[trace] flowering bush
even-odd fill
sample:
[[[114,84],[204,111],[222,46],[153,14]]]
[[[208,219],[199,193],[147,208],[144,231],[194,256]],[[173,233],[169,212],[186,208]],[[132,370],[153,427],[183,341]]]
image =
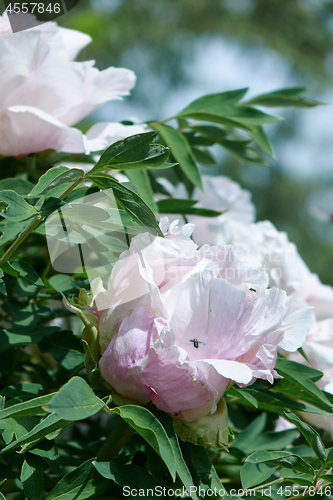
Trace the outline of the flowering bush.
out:
[[[253,164],[266,165],[272,150],[263,126],[281,119],[263,111],[256,106],[314,106],[318,103],[302,96],[305,89],[289,88],[255,97],[244,103],[245,89],[207,95],[193,101],[173,117],[145,124],[95,123],[85,135],[73,126],[104,102],[127,95],[136,81],[131,70],[111,68],[99,72],[91,61],[75,62],[76,55],[91,40],[87,35],[49,23],[13,34],[5,15],[0,18],[1,107],[0,254],[0,366],[2,385],[0,410],[2,489],[8,500],[107,499],[128,496],[167,496],[234,498],[236,489],[251,489],[259,498],[294,499],[318,493],[323,484],[325,496],[330,498],[332,454],[330,436],[324,429],[332,417],[332,290],[307,268],[294,245],[268,221],[256,222],[250,193],[226,177],[201,175],[203,158],[212,162],[211,145]],[[185,224],[175,221],[184,216]]]

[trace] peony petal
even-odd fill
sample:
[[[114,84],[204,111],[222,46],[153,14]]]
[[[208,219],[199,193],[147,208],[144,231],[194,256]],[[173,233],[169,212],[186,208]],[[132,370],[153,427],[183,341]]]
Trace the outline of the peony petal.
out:
[[[48,149],[54,149],[69,153],[85,153],[85,140],[83,134],[77,129],[65,126],[62,123],[36,108],[25,106],[12,106],[0,115],[0,154],[4,156],[13,156],[27,154]]]
[[[107,382],[122,396],[135,401],[143,403],[147,403],[150,399],[151,391],[145,385],[140,382],[140,376],[146,355],[151,345],[156,341],[161,330],[166,327],[166,323],[162,319],[154,317],[153,311],[141,308],[133,311],[120,320],[117,326],[117,331],[108,345],[100,361],[99,366],[102,375]]]
[[[283,325],[282,328],[284,332],[283,340],[279,343],[279,347],[289,352],[295,351],[302,346],[310,329],[314,319],[313,311],[311,307],[304,307],[300,309],[287,316]]]

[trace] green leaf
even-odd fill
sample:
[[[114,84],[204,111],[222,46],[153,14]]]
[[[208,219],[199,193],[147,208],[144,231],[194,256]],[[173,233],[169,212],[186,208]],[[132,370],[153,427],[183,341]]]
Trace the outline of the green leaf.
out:
[[[43,467],[42,462],[40,458],[36,456],[28,454],[22,466],[20,479],[22,483],[24,492],[27,500],[42,500],[43,496]]]
[[[6,210],[0,212],[1,216],[13,222],[20,222],[30,218],[37,215],[36,209],[31,205],[24,200],[24,198],[19,195],[15,192],[11,190],[4,190],[0,192],[0,200],[9,205]]]
[[[3,245],[8,242],[12,240],[18,235],[24,231],[30,224],[31,223],[30,221],[16,222],[9,221],[5,220],[0,222],[0,231],[2,234],[0,238],[0,245]]]
[[[98,170],[115,169],[127,170],[128,169],[134,169],[151,168],[156,169],[162,167],[166,161],[170,153],[170,149],[158,144],[152,143],[158,134],[154,131],[144,133],[135,135],[116,142],[109,147],[101,156],[99,160],[89,173],[88,176],[92,173]]]
[[[301,96],[307,91],[307,87],[292,87],[282,89],[269,93],[262,94],[251,99],[246,103],[252,105],[254,104],[263,106],[282,107],[289,107],[287,106],[304,108],[313,107],[322,104],[318,101],[303,97]]]
[[[54,197],[50,197],[45,199],[39,211],[40,214],[44,216],[48,216],[56,210],[62,206],[67,204],[64,201]]]
[[[26,345],[35,344],[40,341],[44,337],[50,335],[60,329],[57,327],[32,326],[26,327],[18,327],[10,329],[4,329],[0,331],[0,345],[1,349],[6,349],[12,347],[24,346]]]
[[[154,198],[154,194],[147,171],[137,169],[139,170],[130,170],[126,172],[126,174],[130,180],[136,187],[138,191],[139,196],[145,201],[151,210],[155,213],[157,213],[158,209]]]
[[[232,153],[237,157],[247,162],[263,166],[269,166],[269,165],[265,158],[255,149],[251,147],[246,145],[245,141],[239,141],[221,140],[220,145]]]
[[[32,183],[20,178],[16,177],[13,178],[10,177],[3,179],[0,182],[0,191],[6,190],[10,190],[14,191],[18,194],[23,196],[28,194],[30,192],[34,185]]]
[[[246,489],[258,485],[264,482],[274,473],[277,468],[277,466],[264,463],[255,464],[247,461],[241,469],[240,474],[243,489]]]
[[[276,158],[271,145],[269,139],[262,126],[258,126],[257,128],[252,130],[251,133],[252,136],[260,148],[273,159],[277,159]]]
[[[143,407],[134,405],[126,405],[124,406],[114,408],[113,412],[117,413],[143,437],[161,457],[165,463],[174,481],[175,480],[176,472],[175,459],[172,446],[164,428],[157,418],[147,409]]]
[[[246,458],[245,462],[256,463],[254,464],[262,463],[266,463],[282,467],[299,471],[305,473],[309,473],[314,475],[314,471],[311,465],[306,463],[302,458],[289,452],[281,451],[269,451],[264,450],[260,451],[256,451]]]
[[[191,182],[198,188],[202,189],[202,185],[200,173],[190,145],[185,135],[169,126],[155,123],[154,122],[153,127],[158,130],[164,140],[172,149],[172,153],[184,173]]]
[[[15,260],[10,262],[6,262],[3,266],[3,271],[15,277],[20,277],[33,284],[37,286],[44,286],[44,283],[36,272],[31,266],[31,265],[26,262],[19,260]]]
[[[60,457],[58,453],[54,440],[44,439],[36,445],[30,450],[30,454],[31,453],[40,457],[55,471],[57,475],[60,475]]]
[[[103,493],[112,487],[112,483],[108,480],[102,477],[101,476],[94,467],[90,459],[64,476],[52,490],[45,500],[85,500],[94,498],[99,499]]]
[[[30,396],[37,396],[45,389],[41,384],[29,383],[20,383],[22,384],[13,385],[9,386],[2,390],[1,389],[1,394],[7,397],[12,398],[30,398]]]
[[[18,439],[11,443],[1,450],[0,454],[1,454],[16,448],[43,438],[54,431],[69,426],[69,421],[60,419],[57,415],[51,414],[44,419],[39,422],[32,430]]]
[[[292,413],[288,413],[284,412],[285,418],[296,426],[299,431],[300,431],[316,454],[321,462],[324,463],[326,460],[326,454],[325,447],[317,431],[308,424],[304,422],[296,415]]]
[[[95,414],[105,406],[105,403],[98,398],[87,383],[80,377],[75,376],[68,382],[54,395],[52,399],[45,408],[46,411],[54,413],[64,420],[74,421],[84,419]]]
[[[248,89],[241,89],[234,91],[207,95],[199,98],[191,103],[178,114],[177,117],[185,118],[189,117],[195,119],[219,123],[229,126],[250,129],[266,123],[269,123],[281,120],[281,118],[269,115],[249,106],[237,104],[245,94]]]
[[[155,216],[146,203],[135,193],[117,181],[112,177],[106,174],[96,174],[90,177],[91,181],[103,190],[112,189],[114,195],[117,200],[135,222],[150,229],[155,229],[158,236],[163,236],[163,235],[157,223]]]
[[[141,489],[145,490],[150,489],[154,490],[158,485],[152,475],[142,467],[135,465],[125,465],[109,462],[93,462],[93,465],[100,475],[107,479],[111,480],[123,487],[123,495],[129,492],[133,488],[138,490]],[[150,498],[158,498],[158,495],[149,495]]]
[[[196,200],[186,199],[166,198],[168,199],[159,200],[157,203],[159,213],[174,214],[195,215],[199,216],[212,217],[216,217],[222,214],[222,212],[217,211],[209,209],[199,208],[192,207],[198,202]]]
[[[175,432],[173,423],[173,419],[166,412],[157,411],[156,416],[162,425],[167,435],[172,447],[174,456],[176,471],[179,477],[184,485],[186,489],[190,490],[191,485],[193,485],[193,480],[189,470],[185,461],[182,454],[179,444],[178,438]],[[191,498],[198,499],[197,495],[192,493]]]
[[[10,418],[4,420],[0,420],[0,428],[2,433],[2,437],[5,443],[8,444],[13,440],[14,436],[18,439],[24,436],[35,427],[38,422],[38,418],[29,416],[24,417]]]
[[[328,465],[333,465],[333,448],[327,450],[327,457],[325,463]]]
[[[302,411],[312,413],[326,415],[330,414],[330,412],[312,406],[289,398],[275,391],[260,386],[257,390],[255,385],[250,386],[252,387],[239,389],[234,386],[227,390],[227,394],[240,399],[243,404],[249,405],[267,411],[274,411],[282,416],[284,410]]]
[[[331,403],[325,395],[325,393],[319,389],[315,383],[317,381],[322,377],[322,372],[296,362],[287,360],[283,358],[278,358],[275,367],[278,373],[285,378],[279,382],[276,387],[278,391],[285,393],[290,396],[308,402],[325,410],[331,412],[333,411],[333,407]]]
[[[265,428],[267,424],[267,413],[263,413],[255,419],[242,431],[230,445],[233,448],[237,448],[245,453],[249,453],[255,449],[256,444],[256,439],[263,433]]]
[[[3,271],[0,268],[0,293],[4,295],[7,295],[6,287],[4,281],[3,282],[2,278],[4,275]]]
[[[28,196],[31,197],[39,196],[45,192],[64,183],[73,182],[84,176],[84,171],[76,168],[71,169],[67,167],[63,166],[59,166],[51,168],[44,174],[39,178],[38,182],[31,191]]]
[[[205,165],[216,165],[217,163],[215,159],[208,150],[208,149],[201,147],[193,147],[192,145],[192,151],[196,159],[196,161]]]
[[[13,405],[0,411],[0,419],[4,419],[9,417],[13,418],[14,417],[19,417],[29,415],[35,415],[40,413],[44,413],[42,406],[46,404],[51,400],[55,393],[41,396],[28,401]]]
[[[70,371],[75,369],[84,364],[84,355],[82,341],[70,331],[64,330],[48,336],[38,343],[38,346],[41,352],[46,352],[52,355],[56,361],[58,361],[65,369]]]

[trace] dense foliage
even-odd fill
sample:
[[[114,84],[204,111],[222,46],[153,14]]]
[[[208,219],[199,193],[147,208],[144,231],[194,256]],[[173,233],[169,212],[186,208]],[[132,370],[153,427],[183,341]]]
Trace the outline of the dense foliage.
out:
[[[330,434],[317,431],[298,417],[299,412],[332,416],[333,395],[319,389],[315,382],[322,376],[320,371],[279,356],[275,369],[283,378],[273,385],[259,380],[245,389],[233,384],[225,393],[229,414],[229,443],[227,449],[219,450],[180,440],[175,433],[172,417],[151,405],[120,404],[119,398],[113,399],[101,383],[97,367],[91,365],[92,359],[87,340],[81,341],[82,326],[68,309],[64,308],[62,298],[69,302],[83,289],[89,291],[90,285],[84,266],[77,272],[63,274],[52,269],[45,236],[47,221],[50,215],[90,194],[112,190],[117,209],[128,226],[148,228],[163,236],[155,218],[170,213],[216,217],[221,212],[196,207],[196,201],[190,198],[193,189],[202,187],[199,165],[215,163],[212,147],[218,146],[249,163],[267,165],[272,152],[270,142],[262,126],[280,119],[260,110],[256,106],[313,106],[318,104],[303,96],[305,88],[292,88],[259,96],[246,102],[244,89],[203,97],[189,104],[172,119],[149,123],[149,131],[116,142],[104,151],[98,160],[93,156],[67,155],[49,151],[2,159],[1,166],[3,177],[0,183],[1,217],[1,300],[0,365],[2,380],[0,424],[3,444],[0,460],[3,480],[1,497],[9,499],[113,499],[128,496],[181,496],[195,499],[206,495],[226,498],[243,495],[242,490],[252,488],[257,498],[279,499],[318,495],[322,498],[333,497],[332,452]],[[165,169],[172,169],[178,181],[184,184],[189,198],[173,199],[158,180]],[[83,213],[78,225],[90,224],[98,227],[104,219],[94,218],[94,211]],[[292,429],[275,432],[275,424],[280,415],[295,425]],[[88,168],[55,166],[69,161],[88,162]],[[118,171],[125,172],[130,182],[121,183],[111,174]],[[101,241],[100,252],[108,252],[107,242]],[[128,244],[133,232],[128,231]]]

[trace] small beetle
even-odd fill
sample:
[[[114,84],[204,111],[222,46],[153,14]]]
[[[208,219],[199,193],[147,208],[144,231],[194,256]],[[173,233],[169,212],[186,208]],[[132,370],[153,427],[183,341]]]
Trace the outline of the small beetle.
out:
[[[199,348],[199,344],[201,344],[206,345],[203,342],[199,341],[196,339],[191,339],[190,342],[193,342],[193,346],[196,348]]]

